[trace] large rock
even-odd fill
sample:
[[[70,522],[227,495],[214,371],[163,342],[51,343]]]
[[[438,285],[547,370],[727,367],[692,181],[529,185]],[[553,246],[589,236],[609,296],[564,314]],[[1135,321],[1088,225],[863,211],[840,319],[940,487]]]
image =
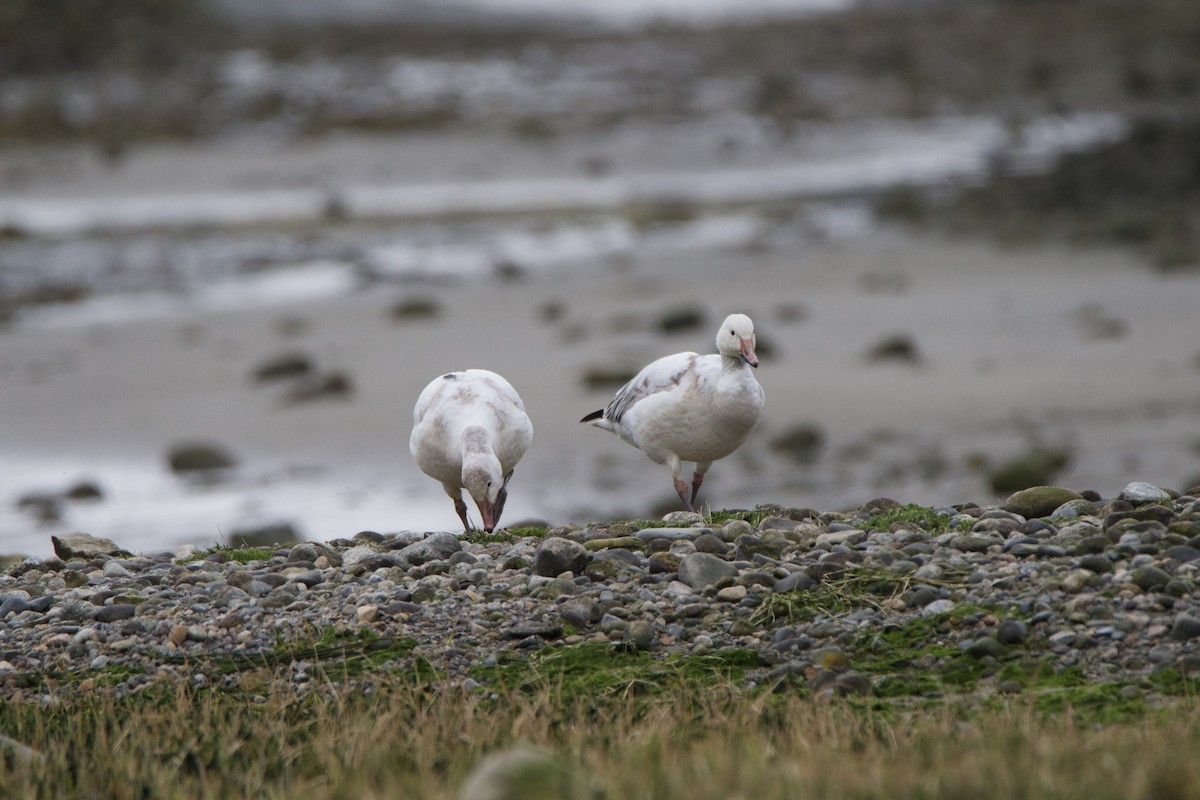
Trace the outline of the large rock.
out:
[[[697,552],[688,554],[681,558],[679,568],[679,580],[693,589],[702,589],[712,585],[724,578],[737,577],[738,570],[735,566],[715,555]]]
[[[116,545],[112,540],[101,537],[96,537],[86,533],[78,532],[59,536],[52,536],[51,539],[56,555],[64,561],[68,561],[77,559],[86,560],[99,557],[128,557],[132,554]]]
[[[1083,499],[1079,493],[1068,489],[1052,486],[1037,486],[1015,492],[1008,498],[1003,507],[1005,511],[1023,516],[1028,519],[1045,517],[1053,513],[1057,508],[1070,501]]]
[[[1171,496],[1167,491],[1146,482],[1134,482],[1127,485],[1119,494],[1119,498],[1127,501],[1136,506],[1146,503],[1170,502]]]
[[[1058,448],[1036,447],[1024,455],[1014,458],[999,465],[988,477],[994,492],[1014,492],[1025,489],[1049,484],[1055,475],[1069,464],[1071,456],[1070,451]]]
[[[430,561],[447,559],[454,553],[462,549],[462,544],[458,537],[454,534],[446,532],[430,533],[430,535],[399,550],[396,554],[412,565],[419,565]]]
[[[236,458],[225,449],[215,444],[201,442],[184,442],[172,446],[168,452],[167,458],[170,469],[177,474],[200,473],[229,469],[236,465]]]
[[[229,545],[236,548],[265,548],[294,543],[303,538],[297,529],[287,522],[277,522],[258,526],[239,527],[230,532],[226,538]]]
[[[559,537],[549,537],[540,543],[535,554],[534,571],[538,575],[552,578],[569,571],[575,574],[580,574],[589,562],[589,554],[585,547],[581,544],[572,540]]]

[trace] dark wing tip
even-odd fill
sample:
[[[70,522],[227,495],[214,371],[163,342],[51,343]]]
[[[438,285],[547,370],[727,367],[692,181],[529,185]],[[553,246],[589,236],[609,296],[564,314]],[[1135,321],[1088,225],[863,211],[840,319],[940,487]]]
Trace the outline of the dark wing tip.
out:
[[[591,421],[602,418],[604,413],[603,409],[591,413],[587,415],[580,420],[581,423]]]

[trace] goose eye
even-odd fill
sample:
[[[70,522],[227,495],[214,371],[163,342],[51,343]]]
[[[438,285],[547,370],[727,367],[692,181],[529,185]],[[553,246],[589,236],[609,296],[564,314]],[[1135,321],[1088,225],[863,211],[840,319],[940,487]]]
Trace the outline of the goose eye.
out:
[[[734,330],[732,328],[730,331],[730,334],[736,336],[736,334]]]

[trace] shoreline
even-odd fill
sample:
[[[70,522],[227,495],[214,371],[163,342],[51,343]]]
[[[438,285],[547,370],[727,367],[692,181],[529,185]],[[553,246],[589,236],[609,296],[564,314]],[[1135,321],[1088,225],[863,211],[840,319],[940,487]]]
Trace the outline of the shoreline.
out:
[[[606,402],[608,389],[589,389],[582,377],[588,368],[631,369],[668,352],[711,349],[709,325],[733,307],[751,314],[769,351],[757,376],[767,392],[767,418],[742,450],[713,467],[702,499],[722,507],[772,502],[848,508],[880,495],[905,495],[919,502],[947,504],[988,494],[980,460],[994,465],[1038,445],[1066,446],[1073,458],[1057,479],[1105,493],[1118,490],[1133,472],[1180,490],[1196,468],[1193,431],[1200,429],[1200,393],[1195,389],[1190,304],[1191,277],[1154,277],[1130,255],[1058,248],[1000,251],[981,244],[884,232],[817,241],[801,249],[664,254],[627,266],[584,264],[568,273],[437,286],[379,286],[298,304],[51,329],[15,325],[0,336],[0,415],[21,422],[6,441],[0,550],[20,550],[52,534],[79,530],[120,539],[123,514],[180,540],[206,545],[233,527],[293,519],[305,535],[331,538],[407,524],[436,527],[455,523],[448,499],[412,465],[406,448],[412,402],[431,374],[474,366],[497,370],[519,388],[535,425],[535,442],[513,479],[508,515],[557,523],[644,514],[672,495],[666,471],[614,438],[576,424],[580,415]],[[288,405],[288,385],[257,384],[251,377],[258,364],[285,352],[305,353],[323,373],[343,372],[353,384],[350,395]],[[197,491],[169,475],[164,459],[168,446],[184,438],[211,441],[233,451],[240,463],[233,480]],[[96,481],[107,495],[100,503],[67,505],[62,521],[40,530],[13,503],[26,492],[55,492],[82,478]],[[810,465],[771,451],[770,442],[796,425],[814,425],[825,441]],[[897,333],[912,337],[916,361],[872,362],[866,355],[874,344]],[[664,311],[695,308],[706,322],[680,334],[660,335],[654,328]],[[432,315],[406,320],[390,316],[397,302],[428,301]],[[1118,334],[1093,339],[1087,313],[1117,320]],[[898,292],[871,291],[866,283],[881,276],[903,284]],[[161,496],[158,520],[147,519],[149,495]]]

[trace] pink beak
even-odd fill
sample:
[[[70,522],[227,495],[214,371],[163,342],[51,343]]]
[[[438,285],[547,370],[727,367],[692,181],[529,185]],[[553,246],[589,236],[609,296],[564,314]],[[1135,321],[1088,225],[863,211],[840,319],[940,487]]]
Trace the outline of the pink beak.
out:
[[[493,531],[495,527],[496,521],[494,517],[494,509],[492,503],[486,499],[477,504],[482,518],[484,531],[489,533]]]
[[[752,367],[757,368],[759,361],[755,353],[753,339],[745,339],[739,337],[740,341],[740,352],[742,359]]]

